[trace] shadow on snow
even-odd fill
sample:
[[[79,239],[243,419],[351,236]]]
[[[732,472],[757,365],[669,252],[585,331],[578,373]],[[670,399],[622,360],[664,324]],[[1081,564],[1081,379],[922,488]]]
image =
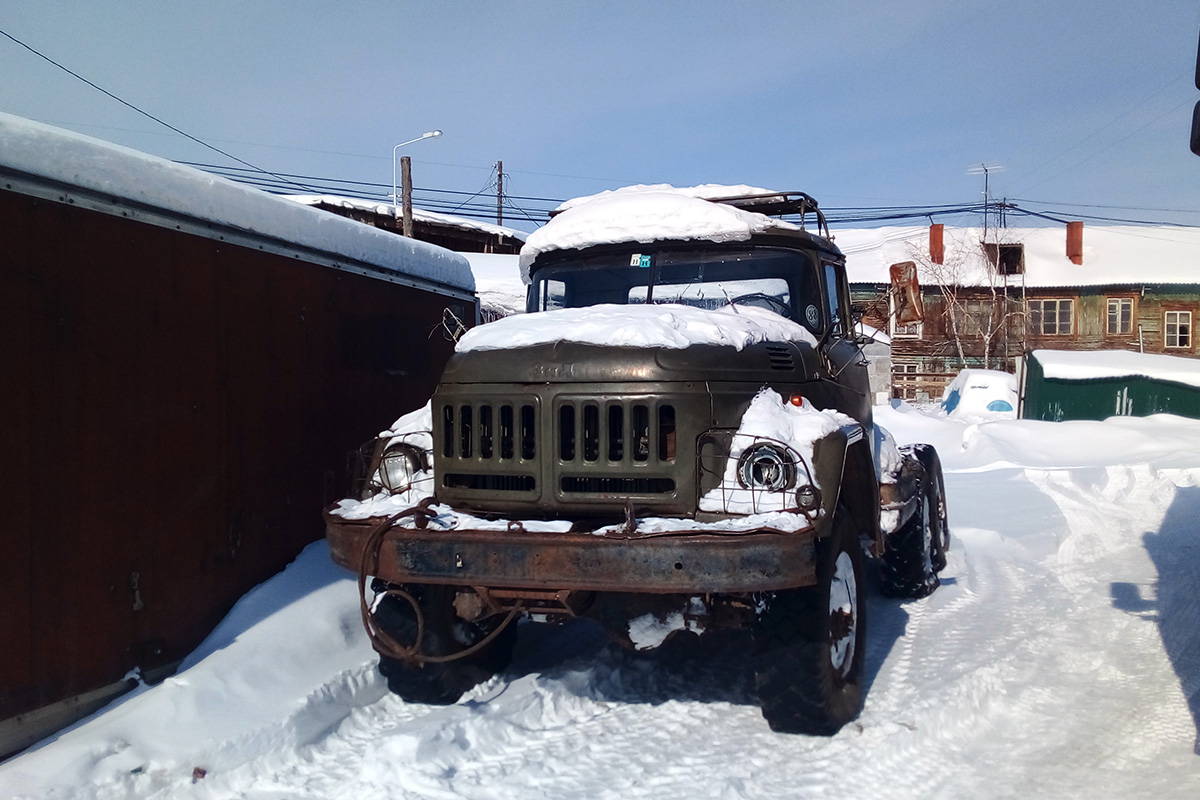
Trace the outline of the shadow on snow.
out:
[[[1112,603],[1116,608],[1157,622],[1166,651],[1181,684],[1197,733],[1193,749],[1200,756],[1200,528],[1200,488],[1179,488],[1158,532],[1146,532],[1143,538],[1146,549],[1158,570],[1155,598],[1144,598],[1139,585],[1116,581],[1111,587]]]

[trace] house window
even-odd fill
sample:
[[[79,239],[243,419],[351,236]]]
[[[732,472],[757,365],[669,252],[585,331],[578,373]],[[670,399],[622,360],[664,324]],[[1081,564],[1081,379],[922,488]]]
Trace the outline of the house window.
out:
[[[1024,273],[1024,255],[1023,244],[1001,244],[984,242],[982,246],[989,262],[999,275],[1019,275]]]
[[[893,362],[893,384],[894,396],[899,399],[910,400],[917,400],[918,384],[917,370],[919,366],[915,363],[899,363]]]
[[[961,305],[954,308],[955,325],[958,335],[968,337],[983,337],[993,332],[993,319],[994,303],[990,300],[966,300]]]
[[[1166,311],[1164,320],[1165,344],[1166,348],[1192,348],[1191,332],[1192,322],[1192,313],[1188,311]]]
[[[1073,314],[1073,301],[1069,299],[1037,299],[1029,301],[1029,317],[1031,330],[1034,334],[1047,335],[1068,335],[1072,334]]]
[[[1133,302],[1132,298],[1109,298],[1107,302],[1107,333],[1111,335],[1130,334],[1132,330]]]

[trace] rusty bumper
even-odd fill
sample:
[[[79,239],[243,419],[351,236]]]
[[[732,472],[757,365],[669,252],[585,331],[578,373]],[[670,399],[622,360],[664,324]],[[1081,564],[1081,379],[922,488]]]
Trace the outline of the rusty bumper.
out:
[[[814,585],[814,532],[676,533],[620,539],[579,533],[533,533],[521,530],[495,531],[394,528],[387,531],[379,549],[376,576],[392,583],[430,583],[497,588],[656,593],[745,593]],[[357,572],[367,541],[382,519],[350,521],[326,513],[326,535],[334,562]]]

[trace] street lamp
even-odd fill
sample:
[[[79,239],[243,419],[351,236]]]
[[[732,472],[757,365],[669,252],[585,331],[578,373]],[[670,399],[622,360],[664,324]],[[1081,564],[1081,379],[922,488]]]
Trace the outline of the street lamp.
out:
[[[442,130],[432,130],[424,133],[420,136],[400,143],[395,146],[393,152],[393,191],[392,195],[393,201],[393,207],[395,208],[398,202],[397,187],[397,156],[399,148],[425,139],[435,138],[442,135]]]

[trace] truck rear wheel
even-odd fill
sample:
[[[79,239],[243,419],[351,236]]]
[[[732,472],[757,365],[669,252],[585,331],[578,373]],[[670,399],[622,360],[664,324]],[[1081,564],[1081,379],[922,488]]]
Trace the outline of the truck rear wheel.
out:
[[[468,690],[506,668],[510,662],[517,631],[512,623],[483,649],[464,658],[440,662],[414,662],[380,655],[379,670],[387,681],[389,689],[407,702],[441,705],[452,705]],[[419,652],[427,656],[445,656],[460,652],[480,641],[502,623],[503,617],[495,616],[479,622],[468,622],[457,615],[454,606],[454,587],[436,585],[405,587],[420,608],[425,627]],[[382,598],[373,612],[374,622],[399,644],[409,647],[415,643],[417,634],[417,617],[411,603],[400,597],[389,595]]]
[[[773,731],[831,736],[857,716],[862,707],[862,680],[865,634],[865,605],[862,549],[846,514],[841,512],[835,517],[833,533],[817,543],[817,586],[772,592],[767,598],[754,632],[757,663],[756,682],[762,712]]]

